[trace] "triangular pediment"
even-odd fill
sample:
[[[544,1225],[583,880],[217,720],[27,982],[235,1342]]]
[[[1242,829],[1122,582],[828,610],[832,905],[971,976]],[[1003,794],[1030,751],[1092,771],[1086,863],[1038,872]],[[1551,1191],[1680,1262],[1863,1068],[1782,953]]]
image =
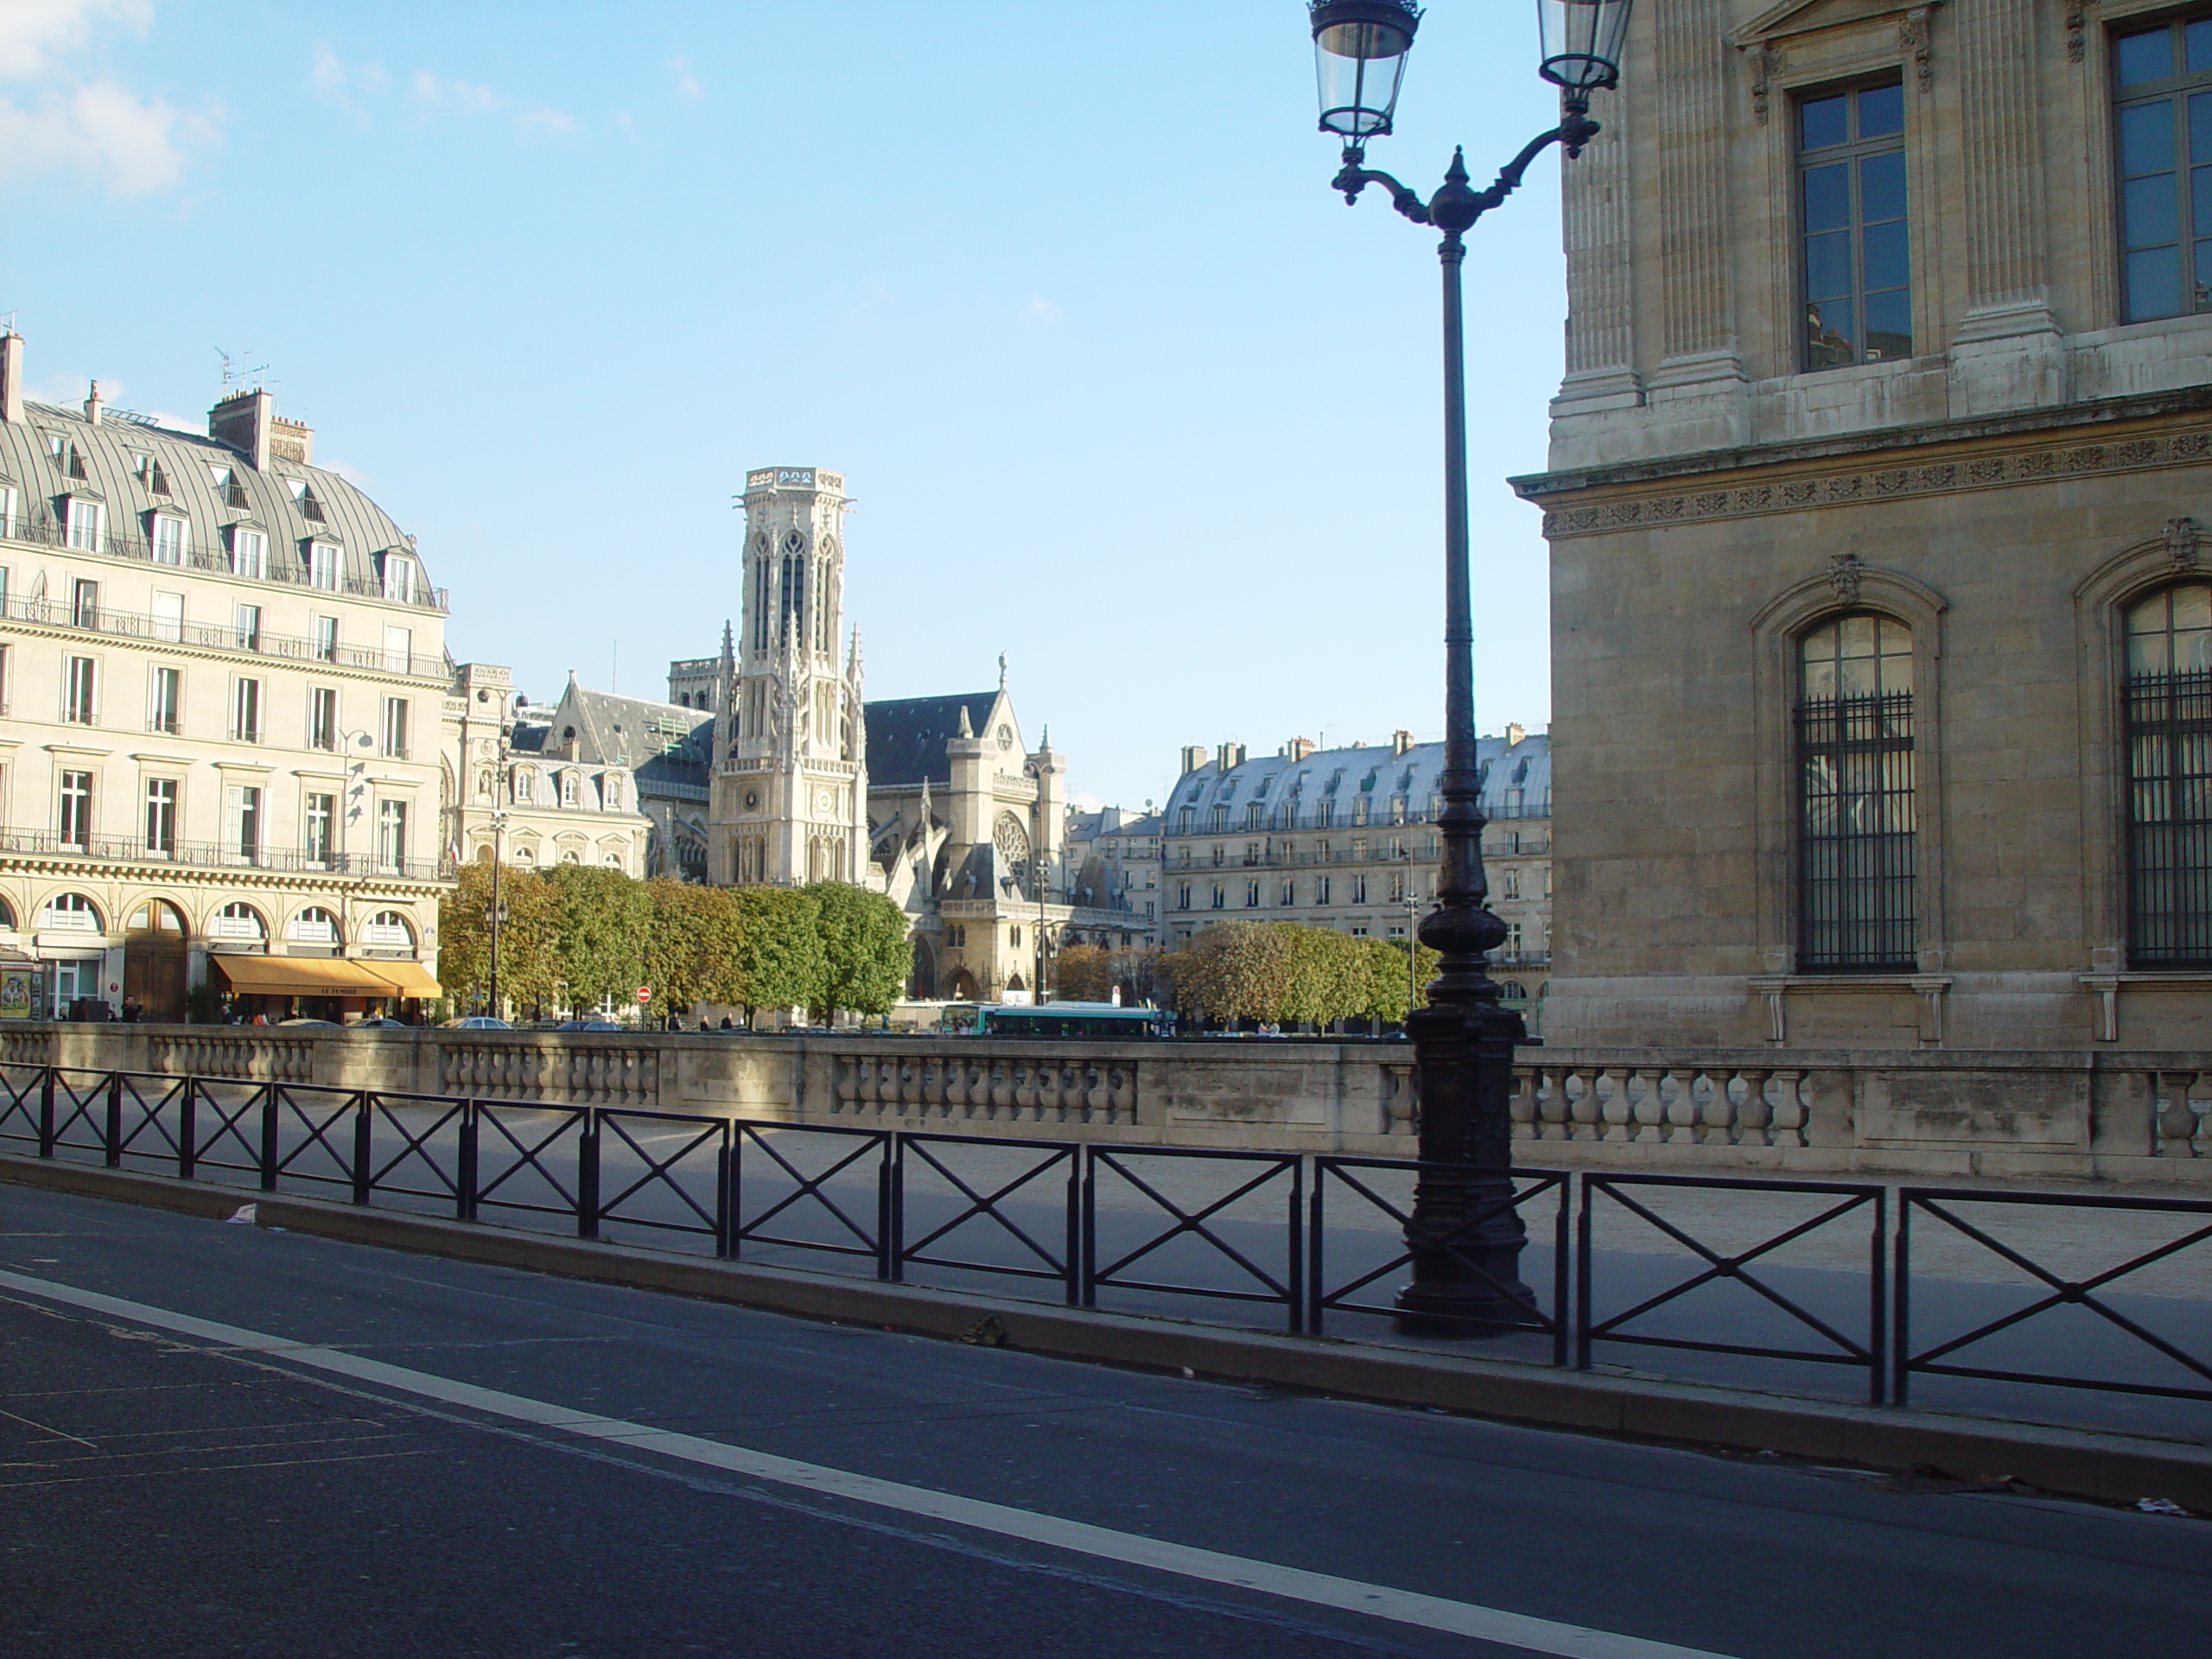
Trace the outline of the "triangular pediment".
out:
[[[1904,18],[1910,11],[1930,10],[1942,0],[1783,0],[1754,16],[1732,32],[1732,43],[1741,48],[1870,22]]]

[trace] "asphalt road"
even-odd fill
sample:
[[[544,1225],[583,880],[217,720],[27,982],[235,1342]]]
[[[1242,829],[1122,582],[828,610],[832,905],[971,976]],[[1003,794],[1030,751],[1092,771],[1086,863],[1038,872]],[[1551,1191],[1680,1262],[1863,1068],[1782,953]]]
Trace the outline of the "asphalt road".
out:
[[[9,1186],[0,1191],[0,1651],[13,1659],[298,1656],[830,1656],[1565,1654],[1581,1659],[1661,1659],[1654,1643],[1738,1659],[2212,1655],[2212,1523],[2014,1495],[1899,1490],[1861,1477],[1095,1368],[435,1260]]]

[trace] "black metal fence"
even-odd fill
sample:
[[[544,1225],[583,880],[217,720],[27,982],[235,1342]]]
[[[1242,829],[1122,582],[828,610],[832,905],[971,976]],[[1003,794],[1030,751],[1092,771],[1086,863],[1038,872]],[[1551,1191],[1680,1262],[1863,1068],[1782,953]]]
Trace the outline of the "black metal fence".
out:
[[[1488,1351],[1587,1370],[1602,1344],[1864,1370],[1869,1400],[1905,1404],[1915,1376],[2212,1402],[2212,1299],[2159,1299],[2188,1251],[2202,1287],[2212,1265],[2212,1201],[1916,1187],[1875,1184],[1517,1169],[1513,1195],[1429,1236],[1414,1221],[1414,1160],[1066,1142],[38,1065],[0,1065],[0,1149],[219,1181],[259,1192],[304,1191],[471,1221],[559,1228],[585,1240],[628,1236],[775,1263],[840,1258],[886,1281],[925,1268],[941,1283],[1033,1281],[1070,1306],[1182,1313],[1208,1303],[1264,1310],[1290,1332],[1381,1332],[1417,1256],[1440,1255],[1524,1310],[1516,1321],[1484,1325]],[[2027,1249],[2005,1223],[2031,1208],[2082,1216],[2063,1268]],[[1477,1236],[1505,1218],[1524,1231],[1523,1285],[1491,1280]],[[2168,1236],[2145,1248],[2110,1243],[2097,1220],[2123,1211],[2164,1223]],[[1620,1239],[1638,1228],[1662,1243],[1656,1251]],[[1813,1266],[1782,1253],[1811,1243]]]

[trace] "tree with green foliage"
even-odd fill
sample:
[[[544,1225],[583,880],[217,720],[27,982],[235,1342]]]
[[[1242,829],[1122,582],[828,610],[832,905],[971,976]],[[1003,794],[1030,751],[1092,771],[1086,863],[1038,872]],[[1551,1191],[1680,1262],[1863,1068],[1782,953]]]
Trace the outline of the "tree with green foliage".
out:
[[[843,881],[820,881],[800,890],[816,900],[823,957],[822,992],[813,1005],[832,1020],[840,1008],[870,1015],[886,1014],[903,993],[912,971],[912,952],[905,912],[888,897]]]
[[[645,946],[651,927],[652,901],[645,885],[613,868],[565,864],[553,867],[535,878],[550,888],[557,922],[553,955],[556,971],[563,982],[566,1004],[573,1011],[594,1010],[610,1001],[618,1007],[629,1006],[636,988],[644,983]]]
[[[556,988],[556,939],[560,922],[551,888],[540,875],[508,868],[500,872],[499,902],[505,918],[500,931],[499,976],[502,1002],[517,1008],[550,1006]],[[439,973],[441,984],[454,1007],[465,1009],[483,1007],[490,991],[492,866],[480,860],[461,866],[456,888],[442,897],[440,908]]]
[[[727,890],[736,921],[734,961],[749,1025],[760,1007],[814,1007],[824,1005],[829,969],[820,926],[819,898],[804,888],[747,887]]]

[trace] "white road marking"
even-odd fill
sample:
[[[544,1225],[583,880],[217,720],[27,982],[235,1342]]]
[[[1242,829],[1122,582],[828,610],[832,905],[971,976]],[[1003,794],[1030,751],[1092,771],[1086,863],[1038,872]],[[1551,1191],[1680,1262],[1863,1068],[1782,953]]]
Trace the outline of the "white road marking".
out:
[[[1513,1647],[1560,1659],[1726,1659],[1710,1652],[1244,1558],[824,1466],[486,1389],[315,1344],[308,1344],[10,1272],[0,1271],[0,1286],[91,1311],[485,1414],[818,1493],[1124,1564]]]

